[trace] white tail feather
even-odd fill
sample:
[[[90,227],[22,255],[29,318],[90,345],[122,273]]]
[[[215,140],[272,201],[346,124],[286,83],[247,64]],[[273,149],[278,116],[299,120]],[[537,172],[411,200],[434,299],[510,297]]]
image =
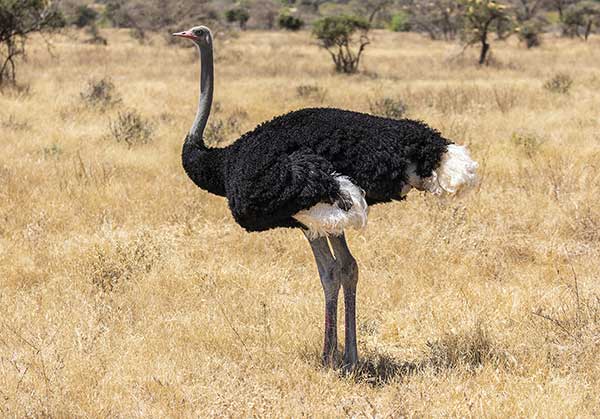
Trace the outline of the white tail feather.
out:
[[[431,176],[423,180],[423,188],[436,195],[453,195],[457,193],[471,188],[477,184],[477,173],[478,163],[471,158],[468,151],[465,146],[451,144],[443,156],[440,164],[437,169],[433,171]]]
[[[365,227],[367,223],[368,207],[364,197],[364,191],[359,187],[351,182],[347,176],[336,175],[335,179],[339,184],[340,190],[350,197],[352,204],[351,208],[347,211],[340,208],[337,204],[319,203],[308,209],[300,211],[292,217],[303,224],[308,229],[307,235],[310,239],[330,235],[341,235],[345,228],[351,227],[357,229],[361,229]]]

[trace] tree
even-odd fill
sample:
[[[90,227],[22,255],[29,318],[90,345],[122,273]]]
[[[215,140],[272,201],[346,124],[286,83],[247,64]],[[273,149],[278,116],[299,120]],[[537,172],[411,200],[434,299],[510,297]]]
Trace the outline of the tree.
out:
[[[44,33],[64,26],[64,20],[58,10],[50,1],[40,0],[0,0],[0,85],[7,82],[12,84],[16,83],[16,69],[15,62],[18,57],[25,55],[26,42],[32,33]]]
[[[461,26],[462,14],[460,3],[455,0],[433,0],[429,1],[415,0],[402,0],[400,4],[409,17],[409,24],[412,29],[422,32],[427,33],[432,40],[442,39],[447,40],[451,40],[455,38]]]
[[[594,25],[600,25],[600,3],[589,1],[584,1],[572,5],[564,11],[563,20],[563,24],[565,28],[566,35],[582,37],[587,41]]]
[[[280,2],[273,0],[253,0],[248,3],[248,12],[250,16],[250,20],[247,23],[254,28],[259,28],[271,30],[276,26],[281,6]]]
[[[388,7],[392,5],[393,0],[355,0],[351,3],[352,9],[354,14],[358,16],[366,16],[368,23],[372,26],[374,22],[377,15],[385,11]]]
[[[313,23],[313,35],[320,41],[320,46],[329,52],[333,60],[337,72],[350,74],[356,72],[363,52],[365,48],[369,43],[368,32],[370,28],[368,21],[362,18],[354,16],[341,15],[321,18]],[[355,36],[358,32],[358,38]]]
[[[467,46],[477,44],[481,44],[479,62],[480,66],[486,63],[490,48],[489,39],[489,32],[493,29],[492,24],[496,24],[498,28],[500,23],[510,21],[509,15],[507,11],[507,6],[500,3],[494,0],[459,0],[464,8],[464,24],[462,30],[463,39]]]
[[[537,17],[539,11],[546,2],[548,0],[513,0],[513,5],[515,9],[515,13],[518,21],[528,21],[533,19]]]
[[[85,5],[80,5],[75,8],[74,15],[71,20],[71,23],[75,25],[76,27],[81,28],[94,24],[99,14],[93,9]]]
[[[548,0],[512,0],[512,5],[514,9],[514,14],[519,26],[515,30],[520,41],[524,42],[528,49],[539,46],[541,43],[540,33],[542,32],[544,27],[548,22],[539,12],[544,7]]]
[[[551,7],[555,9],[558,13],[560,22],[564,22],[564,13],[568,7],[576,3],[579,0],[548,0],[550,4]]]
[[[228,22],[232,23],[237,22],[241,30],[246,30],[246,24],[250,17],[249,12],[245,8],[241,7],[236,7],[231,9],[230,9],[225,12],[225,17]]]
[[[188,27],[196,25],[200,22],[210,25],[214,19],[215,15],[207,0],[181,0],[177,1],[155,0],[109,0],[104,10],[104,18],[115,27],[122,27],[133,28],[139,31],[151,31],[162,30],[166,33],[170,33],[183,27]]]

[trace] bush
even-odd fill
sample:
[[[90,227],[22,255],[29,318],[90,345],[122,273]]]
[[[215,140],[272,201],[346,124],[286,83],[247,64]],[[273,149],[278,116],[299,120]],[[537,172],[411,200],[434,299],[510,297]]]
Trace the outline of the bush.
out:
[[[82,28],[94,24],[99,14],[93,9],[85,5],[79,5],[75,10],[71,23],[77,27]]]
[[[245,8],[239,7],[238,7],[227,10],[225,13],[225,17],[228,23],[233,23],[238,22],[240,29],[245,30],[246,28],[246,24],[250,17],[249,12]]]
[[[145,119],[135,110],[131,110],[131,111],[119,112],[117,119],[110,122],[110,129],[113,139],[119,143],[124,143],[130,147],[137,145],[146,144],[151,142],[154,129],[151,123]]]
[[[569,74],[563,73],[557,73],[552,77],[545,82],[543,88],[553,93],[567,94],[572,86],[573,80]]]
[[[600,26],[600,4],[594,1],[581,1],[571,5],[564,13],[563,21],[564,31],[567,35],[581,37],[587,41],[588,37],[592,32],[594,26]]]
[[[411,28],[410,19],[407,13],[403,12],[400,12],[393,15],[389,24],[389,30],[396,32],[408,32]]]
[[[233,111],[231,115],[224,120],[219,118],[214,118],[210,121],[208,123],[205,130],[204,137],[205,142],[210,146],[217,146],[227,141],[227,138],[235,135],[239,135],[242,123],[243,120],[247,118],[247,113],[242,110],[238,109]]]
[[[91,253],[91,262],[89,266],[89,277],[91,281],[100,291],[111,292],[128,283],[142,278],[158,266],[163,258],[163,249],[161,243],[148,232],[141,232],[132,237],[116,240],[108,240],[102,245],[95,246]]]
[[[540,22],[532,21],[523,22],[522,26],[518,28],[518,37],[520,41],[524,42],[527,48],[531,48],[536,47],[541,45],[541,39],[540,34],[542,31],[542,26]]]
[[[125,7],[123,8],[121,3],[117,1],[109,1],[106,5],[103,15],[105,20],[109,22],[113,26],[118,28],[121,27],[126,27],[132,24],[132,19]]]
[[[336,71],[343,73],[354,73],[357,71],[361,56],[365,48],[370,42],[368,36],[370,25],[366,20],[360,17],[343,15],[327,17],[315,21],[313,28],[313,34],[320,42],[320,46],[329,52],[334,62]],[[359,34],[358,39],[354,38],[357,31]]]
[[[294,31],[301,29],[304,25],[304,21],[300,18],[291,15],[287,13],[283,13],[279,15],[278,24],[280,28],[289,30]]]
[[[82,101],[88,105],[95,107],[107,108],[120,102],[118,95],[115,91],[115,87],[112,81],[109,77],[107,77],[100,79],[92,79],[88,80],[84,90],[81,91],[80,96]]]
[[[384,97],[371,102],[370,103],[370,111],[372,114],[381,116],[389,118],[398,119],[403,118],[407,110],[407,106],[400,100],[396,100],[392,98],[388,97]]]

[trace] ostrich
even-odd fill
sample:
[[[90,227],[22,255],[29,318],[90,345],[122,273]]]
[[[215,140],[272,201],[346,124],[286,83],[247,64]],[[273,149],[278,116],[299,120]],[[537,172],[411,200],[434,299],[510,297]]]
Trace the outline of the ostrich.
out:
[[[358,363],[355,311],[355,303],[358,274],[357,262],[350,252],[344,234],[345,228],[364,228],[367,222],[368,205],[403,199],[412,188],[440,195],[452,195],[475,184],[477,163],[471,159],[465,147],[456,145],[422,122],[404,119],[396,120],[333,108],[310,108],[294,111],[265,122],[224,148],[208,148],[203,141],[203,133],[209,117],[213,95],[213,52],[211,31],[204,25],[172,35],[192,40],[200,52],[200,96],[196,117],[184,141],[182,152],[182,163],[186,173],[197,186],[213,194],[226,197],[234,220],[248,232],[257,232],[280,227],[299,227],[310,243],[325,297],[325,325],[322,360],[324,365],[333,366],[337,361],[337,309],[339,290],[343,289],[345,320],[344,368],[353,369]]]

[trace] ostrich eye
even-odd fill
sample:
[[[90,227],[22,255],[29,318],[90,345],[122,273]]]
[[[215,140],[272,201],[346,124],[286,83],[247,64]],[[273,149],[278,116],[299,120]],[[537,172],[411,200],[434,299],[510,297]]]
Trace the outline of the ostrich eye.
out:
[[[195,29],[194,34],[199,37],[204,35],[204,31],[201,29],[197,30],[196,31]]]

